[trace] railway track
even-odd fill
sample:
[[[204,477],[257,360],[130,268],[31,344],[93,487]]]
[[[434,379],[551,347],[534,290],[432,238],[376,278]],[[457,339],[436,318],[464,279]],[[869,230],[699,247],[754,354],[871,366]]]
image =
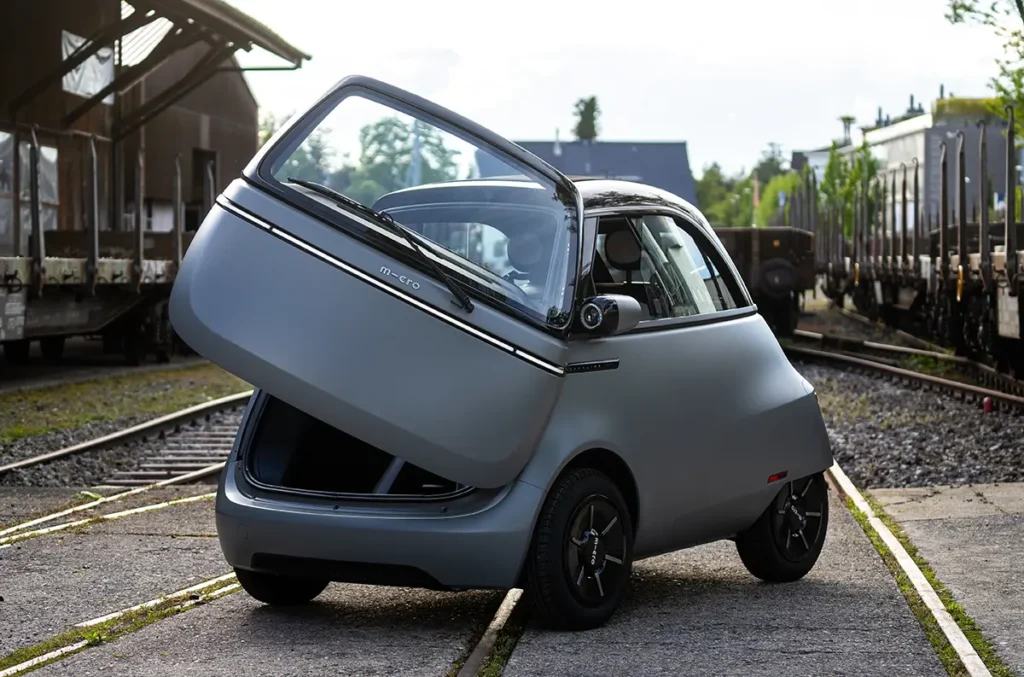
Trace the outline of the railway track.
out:
[[[143,447],[137,464],[131,469],[112,472],[104,482],[107,486],[140,487],[181,481],[184,477],[190,481],[202,479],[218,472],[229,454],[242,414],[242,410],[253,392],[246,391],[178,411],[104,436],[57,450],[15,461],[0,467],[0,476],[15,470],[57,461],[77,455],[112,448],[137,440],[147,443]]]
[[[889,379],[911,387],[920,387],[948,394],[969,402],[973,402],[1007,411],[1024,413],[1024,397],[1007,391],[983,387],[962,381],[945,378],[891,364],[882,359],[853,355],[843,350],[810,348],[788,344],[782,346],[784,351],[790,358],[807,362],[822,362]],[[1015,388],[1023,387],[1018,381]]]
[[[960,382],[964,385],[979,385],[991,388],[993,392],[1024,398],[1024,382],[999,372],[991,366],[961,356],[953,355],[947,352],[887,344],[838,335],[796,330],[792,340],[792,349],[800,348],[798,344],[815,345],[818,352],[825,352],[838,356],[844,356],[858,360],[866,360],[897,369],[953,382]]]

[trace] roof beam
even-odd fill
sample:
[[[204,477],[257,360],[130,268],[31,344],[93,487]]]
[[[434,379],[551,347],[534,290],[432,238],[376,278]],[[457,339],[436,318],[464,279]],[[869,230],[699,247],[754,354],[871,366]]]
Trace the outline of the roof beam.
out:
[[[165,61],[174,53],[191,45],[203,38],[205,31],[188,26],[168,33],[154,49],[141,61],[123,71],[106,86],[66,115],[63,120],[63,127],[69,127],[110,94],[116,91],[120,92],[132,86]]]
[[[133,112],[123,120],[113,135],[115,143],[120,141],[201,85],[218,72],[218,66],[239,48],[230,43],[228,44],[215,46],[177,82]]]
[[[224,37],[237,43],[241,48],[251,52],[252,45],[256,45],[299,67],[303,59],[309,60],[311,57],[292,46],[261,23],[221,0],[127,0],[131,2],[143,2],[176,22],[188,19],[204,24]]]
[[[11,102],[10,109],[12,116],[25,105],[103,48],[110,45],[115,40],[158,19],[160,15],[154,14],[147,16],[147,12],[137,11],[130,16],[107,25],[101,29],[56,68],[24,91]]]

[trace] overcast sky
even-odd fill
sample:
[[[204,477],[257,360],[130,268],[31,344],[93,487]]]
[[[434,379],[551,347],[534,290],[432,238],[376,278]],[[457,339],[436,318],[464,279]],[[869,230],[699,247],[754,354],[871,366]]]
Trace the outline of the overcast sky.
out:
[[[873,122],[879,105],[893,117],[907,109],[911,93],[927,106],[937,97],[941,83],[958,96],[986,96],[1001,44],[987,29],[949,25],[944,16],[947,0],[794,0],[766,1],[628,0],[575,3],[535,0],[504,2],[455,1],[228,0],[313,57],[297,72],[260,72],[246,74],[262,109],[282,114],[301,109],[343,76],[356,73],[380,78],[442,104],[513,140],[551,140],[558,127],[564,140],[571,135],[573,103],[582,96],[597,95],[602,111],[600,137],[607,140],[687,140],[693,173],[715,160],[731,173],[751,166],[770,141],[780,143],[787,157],[792,149],[820,147],[841,135],[840,115],[855,115],[858,125]],[[278,59],[256,51],[241,57],[244,65],[278,65]]]

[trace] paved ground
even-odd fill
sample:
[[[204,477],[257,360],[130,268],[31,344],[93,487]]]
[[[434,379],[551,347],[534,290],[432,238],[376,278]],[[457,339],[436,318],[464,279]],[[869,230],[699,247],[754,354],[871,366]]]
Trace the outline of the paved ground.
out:
[[[81,489],[58,487],[11,487],[5,486],[0,489],[0,529],[8,527],[76,504],[90,502],[95,499],[80,495]],[[43,528],[64,522],[82,519],[106,513],[110,513],[198,494],[213,493],[217,487],[207,484],[194,484],[186,486],[176,486],[154,489],[98,506],[94,509],[78,511],[70,516],[42,524],[35,528]],[[125,492],[131,488],[107,486],[89,488],[89,492],[103,496]]]
[[[747,574],[731,542],[715,543],[636,564],[633,599],[608,625],[586,634],[554,633],[527,629],[503,674],[507,677],[546,675],[843,675],[916,676],[947,674],[880,557],[844,506],[832,496],[829,536],[817,567],[802,581],[785,585],[765,585]]]
[[[638,563],[633,598],[607,627],[588,633],[554,633],[526,630],[504,675],[687,674],[943,675],[944,671],[876,552],[842,505],[833,500],[831,533],[818,568],[802,583],[774,586],[761,584],[745,572],[731,543],[715,544]],[[491,618],[503,595],[493,592],[445,593],[333,584],[311,607],[279,611],[264,607],[239,591],[40,669],[39,675],[234,675],[242,664],[246,675],[443,675],[469,649],[475,635]],[[31,645],[77,623],[187,586],[227,571],[217,544],[211,502],[203,501],[135,515],[59,536],[43,536],[0,551],[0,658],[15,647]],[[123,509],[115,502],[104,513]]]
[[[0,606],[0,655],[35,644],[78,623],[142,602],[228,572],[215,538],[201,536],[145,535],[118,532],[124,525],[113,522],[79,530],[22,541],[0,551],[0,594],[5,600]],[[169,507],[163,514],[158,511],[133,516],[125,520],[147,532],[153,529],[146,523],[156,520],[193,523],[198,519],[208,523],[213,501]]]
[[[1024,558],[1024,483],[931,488],[875,490],[871,493],[900,524],[909,538],[967,613],[975,619],[1000,656],[1017,674],[1024,675],[1024,570],[1021,563]]]

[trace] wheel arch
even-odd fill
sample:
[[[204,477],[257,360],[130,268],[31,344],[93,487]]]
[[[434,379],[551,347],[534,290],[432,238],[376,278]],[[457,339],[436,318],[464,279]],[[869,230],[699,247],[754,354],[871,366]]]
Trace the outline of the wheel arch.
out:
[[[581,448],[567,458],[559,470],[551,476],[551,480],[545,488],[544,496],[537,507],[537,513],[534,517],[534,530],[543,504],[550,492],[567,473],[580,468],[592,468],[606,474],[622,494],[628,508],[634,539],[638,532],[640,513],[639,491],[635,476],[628,464],[619,453],[602,446],[595,445]],[[519,588],[525,583],[526,569],[526,559],[529,555],[529,547],[520,566]]]
[[[614,451],[600,447],[592,447],[580,451],[567,462],[554,480],[553,484],[568,472],[581,467],[589,467],[600,471],[607,475],[622,493],[629,511],[634,538],[638,531],[640,515],[639,492],[634,474],[624,459]]]

